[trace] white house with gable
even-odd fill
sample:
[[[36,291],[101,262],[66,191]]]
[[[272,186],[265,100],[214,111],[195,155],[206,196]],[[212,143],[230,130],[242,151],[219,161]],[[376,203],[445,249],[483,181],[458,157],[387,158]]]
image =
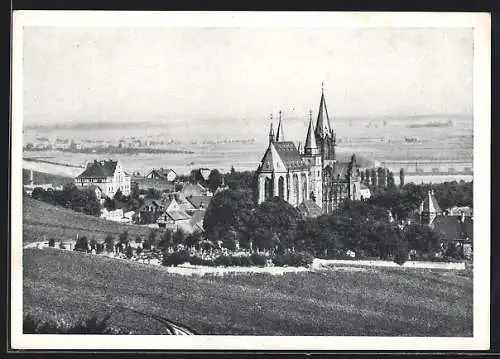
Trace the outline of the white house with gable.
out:
[[[98,161],[96,160],[93,162],[89,162],[85,170],[75,178],[75,185],[78,187],[98,186],[104,197],[113,198],[117,191],[121,190],[122,194],[127,196],[130,195],[131,189],[131,179],[130,174],[126,173],[119,161],[105,160]]]

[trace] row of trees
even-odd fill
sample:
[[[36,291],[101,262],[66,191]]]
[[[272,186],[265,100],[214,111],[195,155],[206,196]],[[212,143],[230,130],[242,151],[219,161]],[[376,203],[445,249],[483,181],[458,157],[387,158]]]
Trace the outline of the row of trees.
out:
[[[386,168],[379,167],[377,168],[367,169],[360,171],[361,182],[371,189],[372,192],[376,192],[380,189],[384,189],[388,188],[391,189],[396,188],[394,174],[393,172]],[[404,184],[404,172],[400,174],[400,183],[402,181]]]
[[[381,189],[374,194],[368,201],[368,203],[382,207],[391,210],[394,216],[399,220],[404,220],[417,211],[422,201],[430,190],[434,190],[434,194],[439,204],[443,210],[455,206],[466,206],[473,207],[473,182],[454,181],[435,184],[422,184],[418,185],[413,183],[406,184],[400,188],[393,188]]]
[[[310,252],[317,256],[332,257],[339,257],[348,250],[352,250],[362,257],[393,258],[406,258],[410,250],[414,250],[423,255],[432,255],[441,250],[440,245],[443,238],[431,229],[417,223],[401,228],[396,222],[390,223],[387,209],[391,210],[401,219],[406,218],[418,208],[427,188],[423,186],[409,184],[400,189],[394,188],[383,192],[367,202],[347,201],[332,214],[320,216],[316,218],[303,218],[298,210],[277,196],[257,206],[251,189],[230,189],[214,196],[205,212],[204,229],[208,239],[230,244],[237,241],[242,247],[253,249],[284,251],[290,249]]]
[[[80,190],[73,184],[65,184],[62,190],[44,189],[40,187],[35,187],[32,193],[32,198],[55,205],[71,209],[75,211],[95,216],[100,216],[100,204],[93,191]]]

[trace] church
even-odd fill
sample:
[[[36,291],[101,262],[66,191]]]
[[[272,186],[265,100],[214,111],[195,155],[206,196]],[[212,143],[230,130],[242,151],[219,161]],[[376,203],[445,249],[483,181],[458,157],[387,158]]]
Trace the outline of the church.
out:
[[[361,191],[360,172],[354,153],[349,161],[345,162],[338,161],[336,157],[336,134],[331,124],[326,103],[323,86],[317,118],[314,126],[311,110],[309,117],[309,124],[303,148],[297,148],[294,142],[285,140],[284,135],[283,124],[280,113],[278,127],[275,135],[272,122],[269,134],[269,143],[266,151],[257,170],[258,182],[258,204],[268,199],[277,196],[297,207],[314,204],[320,208],[322,213],[330,213],[338,207],[345,199],[362,200]]]

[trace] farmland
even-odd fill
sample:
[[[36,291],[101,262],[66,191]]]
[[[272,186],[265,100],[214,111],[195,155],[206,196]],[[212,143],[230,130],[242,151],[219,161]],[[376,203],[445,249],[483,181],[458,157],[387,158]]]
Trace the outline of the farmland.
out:
[[[68,183],[72,183],[75,181],[72,177],[53,174],[36,171],[33,171],[33,179],[35,184],[43,184],[50,183],[54,185],[63,185]],[[29,183],[30,177],[30,171],[26,169],[23,169],[23,185]]]
[[[116,237],[122,232],[127,230],[132,239],[139,235],[144,239],[149,233],[150,229],[145,227],[134,225],[128,225],[104,220],[100,218],[75,212],[62,207],[58,207],[26,197],[23,197],[23,242],[41,241],[45,235],[46,239],[52,237],[57,240],[74,239],[77,234],[91,238],[95,237],[103,239],[105,235],[109,233]]]
[[[235,275],[220,277],[186,277],[167,273],[164,268],[55,249],[25,249],[23,257],[24,312],[45,318],[64,318],[87,317],[92,314],[112,313],[111,324],[142,334],[161,334],[161,324],[131,312],[113,309],[120,306],[150,314],[155,314],[186,325],[204,334],[257,335],[358,335],[381,336],[472,336],[472,277],[465,272],[440,271],[409,269],[372,268],[361,272],[334,270],[273,276],[265,274]]]

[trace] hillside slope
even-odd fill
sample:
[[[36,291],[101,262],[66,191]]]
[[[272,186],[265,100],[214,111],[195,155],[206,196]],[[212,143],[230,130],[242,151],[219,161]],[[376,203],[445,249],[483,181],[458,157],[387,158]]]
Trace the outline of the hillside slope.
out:
[[[38,241],[52,237],[58,240],[74,239],[78,233],[80,237],[84,235],[89,238],[104,239],[105,235],[111,233],[116,239],[120,233],[127,230],[131,239],[135,238],[139,234],[144,240],[150,231],[150,229],[145,227],[134,225],[128,225],[104,220],[100,218],[80,213],[74,212],[68,209],[38,201],[28,197],[23,197],[23,243]]]
[[[279,276],[265,275],[236,275],[220,277],[194,277],[170,274],[160,267],[68,251],[47,248],[43,249],[25,249],[23,260],[23,298],[24,312],[43,317],[88,317],[93,314],[113,313],[111,320],[115,326],[122,326],[141,334],[161,334],[160,323],[116,309],[120,307],[160,316],[195,329],[201,334],[257,335],[346,335],[411,336],[472,336],[472,277],[461,272],[378,268],[360,272],[337,270],[322,272],[308,272]]]

